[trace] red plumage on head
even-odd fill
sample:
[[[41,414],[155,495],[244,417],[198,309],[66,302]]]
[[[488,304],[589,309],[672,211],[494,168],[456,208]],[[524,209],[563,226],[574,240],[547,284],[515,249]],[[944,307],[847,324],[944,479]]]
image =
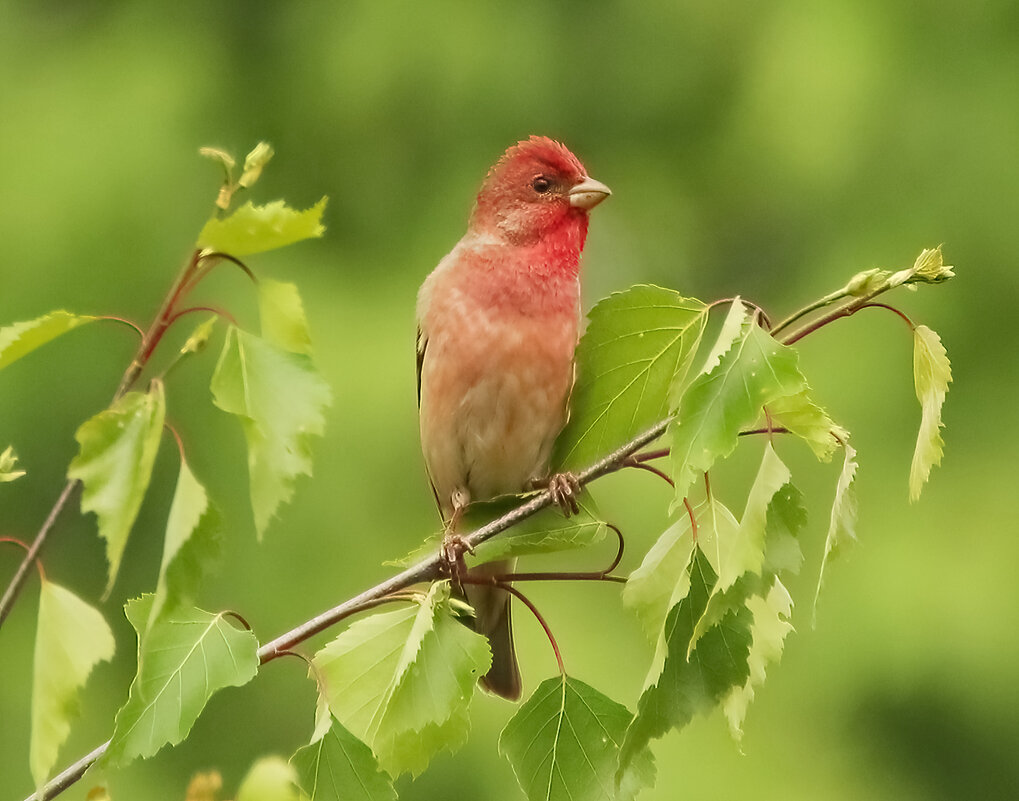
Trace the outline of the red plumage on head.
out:
[[[533,136],[508,148],[488,173],[478,194],[470,225],[473,231],[493,233],[514,244],[523,245],[551,237],[570,242],[568,249],[576,251],[575,262],[586,235],[587,215],[585,210],[572,207],[568,191],[587,177],[586,169],[577,157],[562,144],[547,137]],[[540,192],[534,188],[537,180],[547,181],[549,188]]]
[[[527,140],[523,140],[508,148],[502,156],[490,170],[484,184],[489,185],[495,177],[505,173],[511,173],[523,168],[543,168],[553,172],[579,180],[586,176],[586,169],[580,161],[565,145],[548,137],[532,135]]]

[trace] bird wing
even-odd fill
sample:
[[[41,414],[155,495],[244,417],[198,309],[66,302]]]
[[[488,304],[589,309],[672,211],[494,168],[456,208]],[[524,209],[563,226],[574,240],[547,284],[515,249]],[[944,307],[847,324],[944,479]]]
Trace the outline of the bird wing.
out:
[[[417,389],[417,401],[419,412],[421,401],[421,387],[423,366],[428,342],[427,336],[419,326],[417,331],[416,342],[416,367]],[[437,489],[428,472],[427,463],[425,464],[426,472],[439,513],[441,520],[442,516],[442,506]]]
[[[422,372],[428,339],[419,326],[417,330],[416,343],[416,369],[417,399],[418,407],[420,410]]]

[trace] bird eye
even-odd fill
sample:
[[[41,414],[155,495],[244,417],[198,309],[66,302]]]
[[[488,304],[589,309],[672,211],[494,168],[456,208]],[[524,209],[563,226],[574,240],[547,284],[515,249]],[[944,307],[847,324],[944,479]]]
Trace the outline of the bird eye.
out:
[[[550,191],[553,185],[551,179],[544,176],[539,176],[534,178],[531,184],[533,190],[540,194],[544,194]]]

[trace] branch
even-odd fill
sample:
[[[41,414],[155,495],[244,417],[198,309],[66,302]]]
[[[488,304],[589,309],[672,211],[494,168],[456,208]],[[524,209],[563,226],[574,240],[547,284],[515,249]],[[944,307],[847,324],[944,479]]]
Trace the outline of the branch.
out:
[[[439,578],[442,562],[438,550],[435,555],[414,565],[347,601],[309,620],[259,648],[257,653],[260,666],[290,652],[293,647],[349,616],[376,605],[387,597],[415,584]],[[672,420],[671,416],[662,420],[615,451],[577,475],[577,482],[581,486],[626,467],[630,456],[663,434]],[[551,491],[545,490],[499,518],[463,537],[464,545],[473,548],[501,533],[553,503]],[[108,740],[74,763],[45,785],[40,792],[31,795],[25,801],[45,801],[54,797],[81,779],[90,766],[103,756],[110,744]]]

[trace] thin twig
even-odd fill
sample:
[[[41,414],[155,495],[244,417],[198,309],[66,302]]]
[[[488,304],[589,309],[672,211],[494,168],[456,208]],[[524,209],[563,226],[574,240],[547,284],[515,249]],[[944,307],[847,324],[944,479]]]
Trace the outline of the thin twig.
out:
[[[511,594],[523,603],[529,610],[542,627],[550,643],[557,661],[560,674],[564,676],[566,673],[562,656],[556,640],[549,626],[534,604],[521,592],[510,584],[498,583],[495,586]]]
[[[0,602],[0,624],[1,626],[11,610],[33,564],[36,560],[50,530],[78,484],[77,480],[73,479],[68,481],[44,522],[11,580]]]

